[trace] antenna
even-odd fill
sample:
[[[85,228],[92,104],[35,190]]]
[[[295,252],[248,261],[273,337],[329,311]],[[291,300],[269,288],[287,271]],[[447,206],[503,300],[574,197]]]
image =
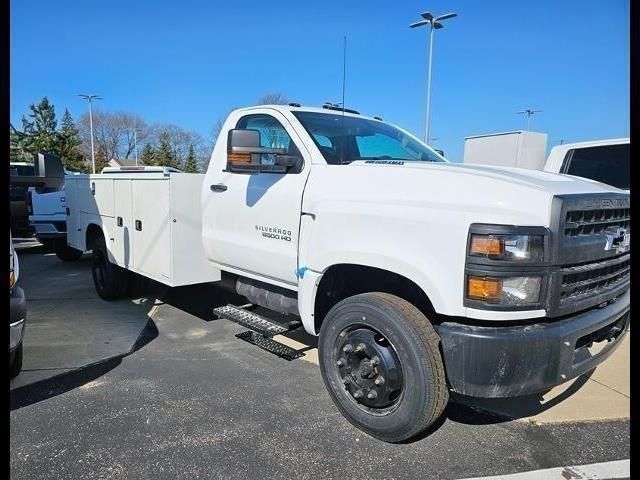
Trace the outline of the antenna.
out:
[[[530,130],[530,118],[533,114],[544,111],[542,110],[524,109],[526,110],[515,112],[518,114],[525,114],[527,118],[527,130]]]
[[[346,74],[346,49],[347,39],[346,34],[343,38],[343,68],[342,91],[342,126],[343,136],[342,143],[340,151],[340,164],[343,165],[343,159],[344,149],[346,145],[346,139],[345,141],[346,133],[344,124],[345,102]]]

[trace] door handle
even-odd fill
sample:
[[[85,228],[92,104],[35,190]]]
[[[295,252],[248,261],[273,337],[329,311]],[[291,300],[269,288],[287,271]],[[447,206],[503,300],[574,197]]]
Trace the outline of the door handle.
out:
[[[123,225],[123,218],[119,216],[117,218],[117,225],[118,227],[122,227]]]
[[[138,231],[142,231],[142,221],[140,220],[135,220],[135,229]]]
[[[66,216],[70,216],[70,211],[69,207],[65,207],[65,210]]]
[[[227,190],[227,186],[221,183],[217,184],[214,184],[210,186],[210,189],[214,192],[223,192]]]

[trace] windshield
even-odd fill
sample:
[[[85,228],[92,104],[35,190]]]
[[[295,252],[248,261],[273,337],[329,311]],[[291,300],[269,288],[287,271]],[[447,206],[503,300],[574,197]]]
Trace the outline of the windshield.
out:
[[[439,156],[436,152],[399,129],[383,122],[337,114],[329,114],[313,112],[298,112],[293,113],[313,139],[328,164],[343,164],[359,160],[388,160],[442,162],[446,162],[443,157]]]

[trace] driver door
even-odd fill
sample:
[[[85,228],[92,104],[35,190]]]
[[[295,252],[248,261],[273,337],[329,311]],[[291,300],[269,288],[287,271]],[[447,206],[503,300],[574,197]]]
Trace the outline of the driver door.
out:
[[[297,287],[298,280],[297,276],[298,244],[302,197],[311,162],[309,156],[297,134],[283,115],[271,109],[265,109],[263,113],[253,113],[240,118],[234,128],[259,130],[261,147],[287,149],[290,155],[303,155],[305,165],[299,173],[235,173],[225,169],[217,170],[214,176],[208,177],[210,184],[209,199],[205,214],[210,217],[202,220],[211,224],[207,240],[216,260],[221,266],[262,277],[268,280],[276,280]],[[260,160],[268,164],[273,160],[265,154]]]

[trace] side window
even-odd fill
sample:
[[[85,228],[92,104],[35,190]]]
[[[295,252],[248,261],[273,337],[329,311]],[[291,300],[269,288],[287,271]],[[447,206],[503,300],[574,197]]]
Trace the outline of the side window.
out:
[[[240,119],[236,128],[259,130],[261,139],[261,147],[270,148],[282,148],[289,149],[292,140],[280,122],[270,115],[259,114],[246,116]]]
[[[268,148],[279,148],[286,149],[290,155],[299,155],[300,153],[283,126],[278,120],[271,116],[266,114],[256,114],[243,117],[237,123],[236,128],[258,130],[260,134],[261,147]],[[270,154],[262,154],[260,158],[261,165],[273,165],[275,162],[275,156]]]
[[[233,163],[250,163],[254,165],[275,166],[271,171],[277,171],[280,173],[300,173],[302,167],[301,158],[301,153],[289,135],[284,127],[277,119],[270,115],[266,114],[254,114],[242,117],[237,123],[235,128],[240,129],[257,130],[260,134],[260,147],[267,149],[279,149],[279,153],[253,153],[249,156],[245,154],[247,160],[233,159]],[[232,154],[228,154],[230,159]]]

